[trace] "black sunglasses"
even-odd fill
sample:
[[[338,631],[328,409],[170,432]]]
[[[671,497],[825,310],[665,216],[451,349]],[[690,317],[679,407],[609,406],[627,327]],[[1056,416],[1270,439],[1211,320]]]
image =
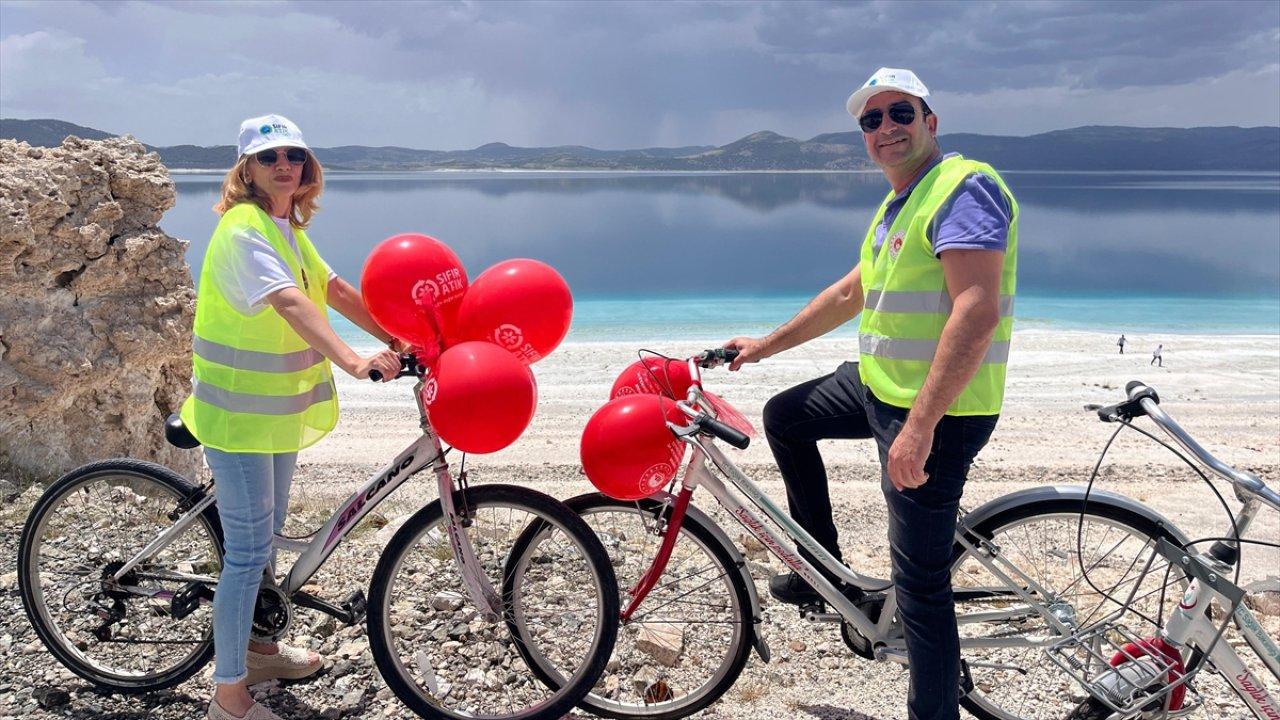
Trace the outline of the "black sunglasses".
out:
[[[259,164],[268,167],[273,166],[278,162],[279,157],[276,149],[269,149],[256,153],[254,156]],[[307,151],[300,148],[290,148],[285,153],[285,157],[291,165],[304,165],[308,159],[308,155]]]
[[[897,125],[908,126],[914,122],[917,112],[915,108],[910,102],[902,101],[889,106],[887,115]],[[859,117],[859,124],[862,130],[866,133],[874,132],[881,127],[885,113],[879,109],[874,109]],[[927,110],[924,114],[928,114]]]

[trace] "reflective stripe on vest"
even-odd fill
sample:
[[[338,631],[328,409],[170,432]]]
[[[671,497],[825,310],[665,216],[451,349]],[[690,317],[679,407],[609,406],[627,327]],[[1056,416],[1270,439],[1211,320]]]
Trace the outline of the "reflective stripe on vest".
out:
[[[310,348],[305,350],[282,354],[240,349],[196,336],[193,340],[193,352],[205,360],[238,369],[272,373],[286,373],[295,372],[309,368],[327,359],[320,352]]]
[[[866,292],[865,307],[878,312],[909,313],[940,313],[949,314],[952,308],[952,301],[948,291],[905,291],[887,292],[877,289]],[[1001,317],[1009,317],[1013,316],[1014,295],[1001,295],[999,299],[999,313]]]
[[[859,335],[860,353],[888,359],[907,360],[932,362],[939,344],[938,340],[927,340],[896,338],[868,335]],[[1009,340],[992,342],[983,360],[984,363],[1007,363],[1010,346]]]
[[[235,392],[197,381],[193,381],[193,397],[220,409],[230,412],[269,415],[291,415],[301,413],[318,403],[327,401],[333,398],[333,386],[331,382],[314,386],[311,390],[291,396],[270,396]]]
[[[860,268],[864,299],[859,328],[859,373],[863,382],[879,400],[895,407],[911,408],[929,372],[953,306],[940,259],[935,255],[928,233],[938,213],[965,179],[976,172],[992,178],[1008,202],[1010,213],[1007,242],[1000,279],[998,305],[999,319],[980,367],[946,412],[950,415],[990,415],[1000,412],[1011,337],[1016,283],[1018,235],[1018,206],[1004,182],[990,166],[952,155],[942,160],[919,180],[888,229],[879,248],[875,247],[876,230],[895,194],[889,191],[872,221],[860,250]]]

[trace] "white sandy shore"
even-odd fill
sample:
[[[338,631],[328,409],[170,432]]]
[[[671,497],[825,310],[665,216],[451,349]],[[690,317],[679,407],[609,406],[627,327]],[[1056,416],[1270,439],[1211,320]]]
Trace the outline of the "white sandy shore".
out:
[[[1084,404],[1121,401],[1125,383],[1140,378],[1158,390],[1166,409],[1212,452],[1239,466],[1273,467],[1280,463],[1280,336],[1193,336],[1131,337],[1131,348],[1164,343],[1165,367],[1149,367],[1150,354],[1117,354],[1113,336],[1098,333],[1030,330],[1015,332],[1004,412],[992,441],[979,457],[979,466],[1085,468],[1092,463],[1111,429],[1083,410]],[[724,341],[727,337],[702,341],[566,344],[534,367],[539,387],[539,411],[525,435],[505,451],[469,459],[478,465],[577,464],[579,434],[590,414],[605,401],[616,374],[634,359],[641,346],[684,357]],[[389,458],[417,434],[417,420],[409,381],[377,386],[342,376],[338,381],[343,410],[337,431],[303,455],[306,463],[371,464]],[[732,402],[758,426],[763,404],[775,393],[797,383],[832,371],[839,363],[853,358],[853,339],[818,340],[733,374],[720,369],[708,371],[703,384]],[[870,443],[832,442],[823,451],[831,464],[873,462]],[[1159,448],[1130,443],[1113,459],[1123,464],[1176,464],[1177,460]],[[741,456],[746,464],[772,463],[762,438]]]

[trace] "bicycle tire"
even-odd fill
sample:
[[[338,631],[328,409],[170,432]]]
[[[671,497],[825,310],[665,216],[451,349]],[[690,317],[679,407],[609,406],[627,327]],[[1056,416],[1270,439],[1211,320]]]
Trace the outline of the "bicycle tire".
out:
[[[1056,523],[1056,527],[1066,530],[1071,542],[1065,551],[1059,547],[1054,553],[1070,557],[1076,549],[1076,529],[1082,514],[1086,522],[1099,521],[1119,530],[1131,531],[1132,537],[1145,543],[1163,538],[1179,546],[1183,545],[1178,533],[1171,528],[1135,511],[1118,505],[1095,501],[1086,504],[1074,497],[1035,501],[1013,506],[983,521],[970,531],[973,536],[1000,544],[997,540],[1009,537],[1008,532],[1037,520]],[[981,676],[984,661],[974,662],[980,649],[962,649],[962,655],[969,663],[975,686],[972,692],[960,698],[962,706],[980,720],[1021,720],[1060,719],[1075,711],[1083,690],[1046,658],[1042,660],[1061,676],[1058,680],[1060,688],[1074,687],[1077,698],[1066,694],[1054,700],[1045,697],[1044,674],[1027,673],[1021,677],[1002,676],[999,682]],[[971,580],[972,565],[965,562],[972,556],[957,543],[953,572],[953,587],[960,593]],[[1037,703],[1031,712],[1006,707],[991,697],[997,691],[1006,698]],[[1095,615],[1111,601],[1099,594],[1099,606],[1090,613]],[[957,599],[957,618],[963,618],[966,602]],[[1167,595],[1175,601],[1181,596],[1181,590],[1170,590]],[[1112,597],[1118,597],[1127,593],[1117,588]],[[1135,545],[1134,552],[1146,552],[1141,545]],[[1113,546],[1118,548],[1125,541],[1121,539]],[[1033,649],[1034,653],[1043,655],[1043,650]]]
[[[631,678],[614,679],[614,693],[605,691],[610,679],[610,671],[579,704],[580,708],[600,716],[619,719],[671,720],[688,716],[713,704],[733,686],[748,661],[754,636],[753,604],[737,562],[714,532],[693,515],[686,515],[681,528],[681,536],[676,546],[677,553],[690,542],[702,551],[714,569],[711,581],[722,578],[730,595],[727,616],[732,616],[730,637],[722,657],[711,659],[713,672],[691,692],[674,697],[674,677],[661,677],[668,670],[659,663],[636,664],[633,639],[621,634],[610,657],[610,667],[616,662],[620,673],[638,673],[647,667],[673,696],[670,700],[644,701],[647,689],[623,692]],[[655,523],[660,512],[670,507],[653,499],[634,502],[616,500],[600,493],[591,493],[568,500],[566,504],[591,524],[592,517],[606,513],[625,513],[640,516],[642,525]],[[528,654],[525,660],[544,683],[559,682],[544,663]],[[619,589],[632,587],[639,578],[636,572],[647,570],[651,554],[645,552],[638,567],[631,567],[633,577],[625,575]],[[616,574],[625,564],[620,556],[621,543],[606,540]],[[652,594],[640,608],[636,620],[662,600],[660,594]],[[667,578],[676,567],[674,558],[663,578]],[[528,549],[517,545],[512,551],[523,553]],[[682,636],[689,633],[687,624],[680,631]],[[622,697],[610,698],[606,694],[618,694]],[[705,650],[708,642],[697,645]],[[654,593],[660,592],[661,580]]]
[[[200,639],[183,642],[194,647],[172,665],[151,671],[112,671],[95,665],[87,654],[93,638],[105,646],[108,641],[97,637],[89,638],[69,627],[74,619],[85,620],[90,613],[57,612],[46,595],[45,583],[41,582],[46,533],[60,508],[77,489],[87,490],[94,481],[117,479],[121,484],[107,487],[128,488],[135,495],[123,506],[101,508],[88,499],[87,510],[107,510],[106,515],[94,523],[123,522],[144,514],[132,512],[133,506],[148,511],[174,509],[184,498],[193,504],[204,497],[202,490],[181,476],[158,464],[126,458],[96,462],[77,468],[53,483],[42,495],[29,514],[20,539],[18,558],[18,578],[24,609],[38,637],[60,663],[100,689],[124,693],[143,693],[169,688],[184,682],[206,665],[213,656],[212,617],[202,611],[190,625],[200,632]],[[220,572],[223,549],[222,529],[215,508],[209,507],[196,521],[213,547],[193,549],[212,554],[205,559],[215,561]],[[94,597],[103,596],[108,590],[92,578],[101,578],[107,564],[92,558],[79,564],[88,568],[79,584],[99,587]],[[115,557],[114,562],[133,555],[160,533],[141,531],[133,524],[130,534],[138,536],[137,546],[115,554],[109,548],[100,554]],[[123,601],[151,601],[140,596],[117,592],[112,601],[127,609]],[[166,617],[162,602],[143,602],[151,617]],[[79,538],[91,543],[105,534],[105,527],[90,526],[95,532],[79,534]],[[155,656],[151,654],[141,652],[128,658],[145,663]],[[126,614],[109,633],[133,628],[122,624],[131,618]],[[154,505],[147,502],[152,496],[139,494],[138,490],[157,490]],[[46,569],[50,574],[75,575],[71,571]],[[138,642],[154,646],[155,641],[139,638]],[[49,545],[61,539],[54,536]],[[63,603],[72,595],[69,589]]]
[[[426,655],[421,638],[402,644],[415,652],[409,663],[403,658],[393,630],[405,631],[405,622],[391,618],[393,605],[410,604],[419,621],[445,593],[427,597],[415,592],[416,600],[398,598],[397,577],[403,569],[406,586],[410,577],[421,576],[415,551],[421,540],[441,543],[422,555],[428,565],[461,587],[460,578],[443,526],[443,507],[438,500],[416,512],[395,534],[381,556],[370,583],[367,623],[371,650],[382,677],[398,698],[417,714],[426,718],[506,718],[524,720],[549,720],[562,717],[589,692],[603,670],[618,627],[618,597],[616,581],[603,546],[581,518],[553,498],[531,489],[507,485],[483,485],[455,493],[456,507],[472,509],[467,533],[476,547],[478,558],[495,587],[502,587],[509,572],[509,552],[490,552],[479,518],[489,509],[504,508],[529,514],[531,519],[520,525],[547,523],[562,532],[569,543],[560,559],[579,557],[590,573],[598,600],[592,637],[566,685],[550,688],[551,696],[528,707],[501,714],[447,707],[455,687],[461,687],[462,700],[467,700],[464,684],[472,675],[440,677],[435,660]],[[461,632],[468,649],[486,645],[489,651],[502,642],[484,639],[486,630],[467,625]],[[467,613],[465,590],[441,603],[442,612]],[[503,615],[527,611],[528,600],[507,595]],[[440,640],[439,655],[464,654],[462,646],[446,650],[447,640]],[[576,585],[565,589],[577,600],[590,589]],[[493,625],[506,634],[506,616]],[[410,662],[419,666],[420,683],[409,668]],[[503,666],[509,680],[514,670]],[[459,608],[450,611],[450,602],[456,602]],[[431,667],[428,675],[421,666]],[[518,677],[512,683],[524,683]],[[518,653],[503,658],[519,657]]]

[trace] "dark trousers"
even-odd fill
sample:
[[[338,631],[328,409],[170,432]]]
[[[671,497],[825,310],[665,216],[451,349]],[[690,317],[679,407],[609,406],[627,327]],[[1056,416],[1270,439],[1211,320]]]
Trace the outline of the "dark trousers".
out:
[[[766,404],[764,412],[765,433],[785,482],[791,516],[825,548],[840,558],[826,471],[816,441],[837,438],[859,439],[874,438],[879,450],[882,489],[888,508],[890,545],[899,613],[903,622],[910,667],[909,717],[913,720],[958,719],[959,645],[950,577],[950,566],[959,503],[970,464],[993,432],[998,416],[947,416],[936,426],[932,449],[924,468],[929,478],[923,486],[899,492],[887,477],[887,455],[909,412],[877,400],[859,378],[857,363],[843,363],[833,374],[803,383],[777,395]]]

